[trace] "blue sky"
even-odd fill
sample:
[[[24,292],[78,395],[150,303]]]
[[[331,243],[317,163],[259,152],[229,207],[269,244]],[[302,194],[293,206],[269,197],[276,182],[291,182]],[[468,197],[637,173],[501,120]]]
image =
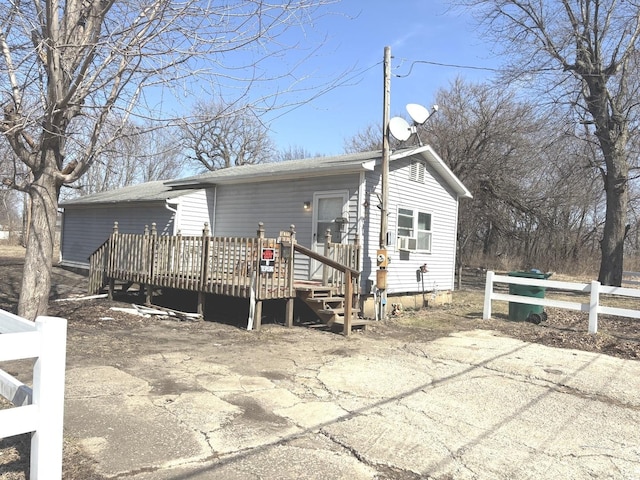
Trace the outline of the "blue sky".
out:
[[[280,110],[271,114],[271,135],[277,147],[300,146],[312,154],[330,155],[343,153],[344,141],[371,124],[380,124],[382,119],[383,73],[382,61],[385,46],[390,46],[392,55],[391,115],[405,115],[406,103],[419,103],[428,107],[433,105],[438,88],[447,88],[452,80],[459,76],[471,81],[482,81],[490,78],[492,74],[488,71],[419,64],[411,65],[413,61],[425,61],[449,64],[495,68],[500,62],[490,51],[491,45],[483,40],[481,33],[474,25],[469,12],[451,9],[449,0],[402,0],[393,2],[386,0],[344,0],[331,9],[344,15],[328,15],[314,26],[316,35],[326,31],[327,37],[322,49],[302,67],[317,82],[337,76],[348,69],[354,69],[342,78],[354,78],[345,85],[335,88],[304,105],[290,111]]]

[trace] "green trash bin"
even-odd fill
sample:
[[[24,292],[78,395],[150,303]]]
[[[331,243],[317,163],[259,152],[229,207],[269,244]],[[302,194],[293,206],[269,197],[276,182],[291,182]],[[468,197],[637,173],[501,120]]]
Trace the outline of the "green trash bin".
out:
[[[509,320],[520,321],[530,320],[537,324],[546,319],[546,314],[542,305],[532,305],[523,303],[509,302]],[[544,287],[527,285],[509,284],[509,294],[537,298],[544,298],[546,288]],[[548,279],[553,273],[543,273],[536,270],[530,271],[515,271],[507,273],[509,276],[520,277],[535,279]]]

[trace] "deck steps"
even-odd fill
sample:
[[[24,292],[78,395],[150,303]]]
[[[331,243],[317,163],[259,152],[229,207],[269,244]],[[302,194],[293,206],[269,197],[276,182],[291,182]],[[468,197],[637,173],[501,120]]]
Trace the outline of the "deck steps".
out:
[[[298,298],[304,301],[324,324],[328,326],[341,325],[345,325],[345,302],[343,297],[336,295],[336,289],[330,286],[314,285],[303,285],[296,288]],[[365,327],[368,322],[359,318],[358,315],[360,311],[358,308],[351,308],[351,327]]]

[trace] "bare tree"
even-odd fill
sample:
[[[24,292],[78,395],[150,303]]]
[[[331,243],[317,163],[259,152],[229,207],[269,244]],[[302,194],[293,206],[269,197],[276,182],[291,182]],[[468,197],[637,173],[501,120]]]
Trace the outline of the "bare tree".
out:
[[[276,161],[296,160],[314,157],[319,157],[323,155],[317,153],[314,155],[303,147],[301,146],[290,146],[287,148],[279,151],[276,156]]]
[[[12,187],[27,192],[31,200],[31,219],[18,314],[31,319],[46,312],[50,287],[55,221],[61,187],[77,181],[122,135],[131,115],[157,117],[153,109],[160,102],[152,96],[170,87],[227,92],[231,82],[240,87],[237,96],[248,99],[252,86],[271,80],[287,78],[287,72],[269,70],[287,63],[278,60],[285,55],[296,55],[305,49],[287,44],[289,27],[309,24],[331,0],[286,0],[278,3],[253,0],[235,0],[220,2],[150,0],[146,2],[127,0],[42,0],[33,2],[0,2],[0,91],[3,113],[0,123],[0,134],[28,170],[28,175],[5,179]],[[280,101],[283,91],[293,87],[284,87],[274,92],[271,100],[259,103],[269,109]],[[104,128],[121,118],[120,128]],[[293,85],[300,80],[292,73]],[[296,58],[293,63],[299,65],[303,58]],[[242,56],[233,54],[242,49]]]
[[[105,149],[100,157],[96,159],[90,169],[73,185],[73,189],[69,196],[78,194],[82,195],[120,188],[129,185],[151,181],[175,178],[179,176],[183,169],[184,153],[181,148],[179,136],[175,129],[147,122],[142,125],[130,124],[109,149]]]
[[[524,218],[531,218],[542,204],[543,193],[529,186],[531,179],[536,177],[539,164],[532,152],[536,140],[535,133],[542,127],[542,122],[536,116],[532,105],[517,101],[513,93],[506,90],[498,91],[490,84],[472,84],[457,78],[448,89],[439,90],[436,100],[441,109],[424,125],[425,133],[420,135],[433,145],[454,173],[475,195],[461,210],[459,218],[458,253],[457,259],[459,268],[480,250],[481,256],[494,256],[499,254],[505,238],[514,235],[516,225]]]
[[[568,102],[572,105],[575,121],[591,126],[601,153],[602,163],[597,166],[602,175],[606,197],[606,218],[601,244],[600,282],[611,285],[621,285],[623,266],[623,246],[628,227],[627,222],[630,159],[628,149],[631,122],[637,101],[637,50],[640,31],[640,7],[636,1],[598,0],[469,0],[465,3],[479,7],[478,11],[489,27],[488,31],[502,42],[508,55],[511,78],[519,80],[539,78],[554,102]]]
[[[355,153],[369,151],[382,150],[382,133],[379,125],[371,124],[360,131],[351,137],[344,140],[344,149],[346,153]]]
[[[183,147],[187,150],[189,159],[201,168],[212,171],[239,165],[265,163],[274,160],[275,149],[268,135],[268,130],[254,113],[250,106],[238,107],[232,104],[228,105],[222,102],[197,102],[193,112],[181,126],[182,139]]]

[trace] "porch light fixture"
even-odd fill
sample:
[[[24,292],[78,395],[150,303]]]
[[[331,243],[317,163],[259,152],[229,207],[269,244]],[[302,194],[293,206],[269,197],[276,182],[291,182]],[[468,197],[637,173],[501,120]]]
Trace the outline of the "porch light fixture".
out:
[[[303,207],[304,211],[310,211],[311,207],[311,202],[307,201],[306,200],[303,204]]]

